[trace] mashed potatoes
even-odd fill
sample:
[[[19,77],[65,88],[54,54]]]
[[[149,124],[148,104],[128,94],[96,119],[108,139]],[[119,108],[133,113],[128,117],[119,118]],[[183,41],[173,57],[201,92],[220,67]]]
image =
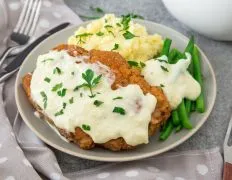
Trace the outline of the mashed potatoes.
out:
[[[75,34],[68,39],[68,44],[78,45],[88,50],[95,49],[99,50],[114,51],[119,52],[124,58],[128,60],[138,61],[145,61],[152,58],[153,56],[158,54],[161,50],[163,42],[161,36],[157,34],[152,35],[148,35],[145,27],[139,24],[135,23],[128,17],[121,18],[117,18],[114,14],[108,14],[103,17],[88,24],[86,28],[81,26],[75,33]]]

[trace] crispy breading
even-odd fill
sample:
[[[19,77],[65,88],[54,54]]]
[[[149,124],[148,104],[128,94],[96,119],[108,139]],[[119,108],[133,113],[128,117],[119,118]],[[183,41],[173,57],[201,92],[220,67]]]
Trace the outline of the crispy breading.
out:
[[[115,80],[112,85],[112,89],[116,89],[120,86],[126,86],[129,84],[138,84],[144,93],[150,93],[157,98],[157,104],[155,109],[152,114],[152,118],[149,124],[149,136],[153,135],[160,127],[169,118],[171,110],[168,101],[161,88],[157,87],[151,86],[147,83],[141,74],[139,69],[131,68],[123,57],[119,54],[115,52],[106,51],[92,50],[89,52],[77,46],[71,45],[67,45],[63,44],[54,48],[54,50],[67,50],[71,56],[79,56],[88,55],[89,57],[88,62],[93,63],[98,61],[107,66],[108,66],[115,75]],[[104,147],[113,151],[127,150],[135,148],[134,146],[128,145],[122,137],[114,139],[102,144],[95,144],[90,136],[86,133],[80,128],[76,126],[75,133],[71,133],[64,130],[56,127],[59,130],[60,134],[67,138],[68,140],[73,142],[79,145],[83,149],[90,149],[96,146],[95,145]],[[31,98],[30,93],[30,83],[32,75],[27,73],[23,78],[22,83],[25,91],[29,99],[32,104],[36,109],[42,116],[41,108],[36,105]],[[43,117],[54,126],[55,126],[52,120],[47,117]]]

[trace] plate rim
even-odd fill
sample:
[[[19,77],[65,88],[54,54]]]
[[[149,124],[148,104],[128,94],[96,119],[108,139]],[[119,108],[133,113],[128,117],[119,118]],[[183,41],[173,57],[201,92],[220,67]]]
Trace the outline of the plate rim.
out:
[[[198,47],[202,57],[203,57],[206,64],[208,65],[210,73],[212,74],[213,85],[214,89],[212,93],[213,96],[212,103],[209,104],[208,108],[208,112],[204,116],[199,123],[197,123],[195,127],[187,133],[187,134],[177,141],[170,145],[161,149],[157,150],[153,152],[145,153],[131,157],[122,158],[114,157],[101,157],[94,155],[88,155],[76,152],[74,152],[66,148],[61,147],[58,145],[52,142],[47,139],[36,130],[27,119],[24,114],[22,108],[20,107],[18,87],[18,82],[20,79],[19,75],[26,61],[23,62],[17,74],[16,80],[15,83],[15,98],[17,107],[19,112],[22,117],[23,120],[30,129],[43,141],[47,144],[65,153],[78,157],[85,159],[98,161],[109,162],[121,162],[137,160],[146,158],[158,155],[168,151],[176,147],[184,142],[196,133],[202,126],[206,121],[211,113],[213,108],[215,104],[217,88],[215,73],[211,64],[209,60],[203,51],[197,46]],[[184,35],[176,30],[164,25],[150,21],[144,20],[136,20],[136,22],[147,23],[152,24],[156,26],[160,26],[162,28],[169,29],[167,30],[172,31],[178,35],[182,40],[186,41],[190,38],[188,38]],[[46,39],[50,38],[49,39],[53,37],[53,36],[73,28],[76,27],[83,26],[87,24],[92,21],[85,21],[85,22],[75,25],[73,25],[55,33]],[[41,44],[45,42],[43,41],[35,47],[27,56],[25,59],[27,59]]]

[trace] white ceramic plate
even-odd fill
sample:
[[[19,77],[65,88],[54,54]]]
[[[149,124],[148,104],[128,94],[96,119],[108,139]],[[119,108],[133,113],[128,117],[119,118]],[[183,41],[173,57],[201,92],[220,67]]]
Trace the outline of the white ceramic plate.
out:
[[[66,43],[69,36],[73,35],[74,31],[81,25],[76,26],[65,29],[49,37],[36,47],[27,57],[21,67],[17,76],[15,87],[15,94],[17,106],[20,113],[26,124],[30,127],[33,132],[46,143],[61,151],[75,156],[92,160],[103,161],[128,161],[140,159],[160,154],[173,148],[181,144],[193,135],[203,124],[207,119],[213,107],[216,96],[216,82],[214,73],[209,61],[201,50],[202,64],[202,70],[204,78],[204,92],[206,99],[206,110],[204,114],[194,113],[191,116],[191,121],[194,127],[192,130],[183,130],[170,136],[167,141],[161,142],[158,139],[159,133],[150,138],[149,144],[140,146],[134,150],[119,152],[112,152],[108,150],[97,148],[90,150],[83,150],[73,143],[68,143],[64,141],[50,128],[46,122],[34,116],[34,109],[30,104],[23,90],[21,81],[23,76],[28,72],[32,72],[35,68],[38,55],[48,52],[51,49],[58,44],[62,43]],[[162,25],[147,21],[138,20],[136,21],[145,26],[150,34],[157,33],[161,34],[164,37],[170,37],[173,41],[173,46],[183,51],[187,44],[188,38],[172,29]],[[84,27],[88,22],[82,24]]]

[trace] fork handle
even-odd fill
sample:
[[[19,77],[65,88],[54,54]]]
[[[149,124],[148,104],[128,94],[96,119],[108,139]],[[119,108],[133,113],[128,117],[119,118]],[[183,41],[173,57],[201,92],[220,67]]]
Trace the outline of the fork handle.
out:
[[[225,162],[224,165],[224,171],[223,176],[223,180],[231,180],[232,178],[232,164],[231,164],[227,162]]]
[[[0,58],[0,69],[3,63],[7,57],[15,47],[10,47],[6,48],[6,49],[2,54]]]

